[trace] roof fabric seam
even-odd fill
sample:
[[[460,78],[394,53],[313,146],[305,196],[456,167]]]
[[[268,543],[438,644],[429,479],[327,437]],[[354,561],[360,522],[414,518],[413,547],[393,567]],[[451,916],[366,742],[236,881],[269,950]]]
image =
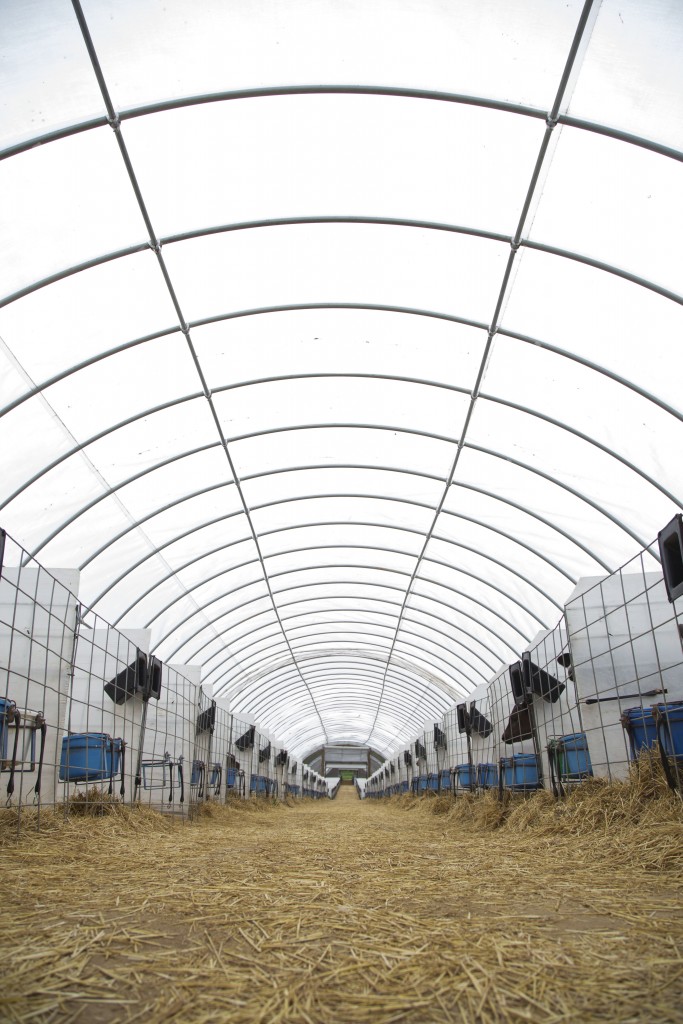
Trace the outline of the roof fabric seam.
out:
[[[550,137],[565,96],[586,31],[593,6],[593,0],[585,0],[551,111],[546,120],[547,126],[528,188],[516,231],[511,242],[511,248],[483,352],[476,380],[473,387],[467,412],[456,450],[448,481],[428,532],[407,589],[397,623],[392,649],[387,660],[387,669],[392,658],[393,648],[400,631],[403,614],[411,593],[412,585],[419,571],[423,557],[456,473],[490,355],[499,319],[510,281],[512,270],[532,201],[540,176],[543,162],[547,153]],[[374,723],[364,742],[371,743]],[[379,715],[381,704],[381,696],[379,698],[375,723]]]
[[[114,109],[89,29],[79,0],[71,0],[81,32],[105,105],[127,173],[148,232],[149,240],[155,253],[199,377],[219,437],[252,534],[266,585],[285,640],[291,652],[295,665],[296,659],[281,621],[250,511],[221,426],[212,397],[191,338],[190,332],[181,309],[142,195],[123,136],[120,119]],[[313,708],[319,720],[325,741],[327,736],[323,719],[318,709],[312,692],[300,670],[302,681],[309,693]]]

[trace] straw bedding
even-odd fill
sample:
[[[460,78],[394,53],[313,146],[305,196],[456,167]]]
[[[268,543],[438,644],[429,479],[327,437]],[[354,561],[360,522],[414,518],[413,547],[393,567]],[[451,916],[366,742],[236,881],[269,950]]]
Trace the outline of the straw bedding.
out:
[[[502,806],[491,799],[360,801],[345,787],[335,801],[285,805],[210,806],[192,824],[116,806],[99,815],[43,815],[40,835],[26,822],[19,838],[10,814],[2,827],[3,860],[0,938],[5,977],[0,996],[0,1015],[4,1021],[67,1022],[134,1022],[312,1024],[389,1024],[393,1022],[648,1022],[683,1022],[683,916],[680,903],[683,817],[680,802],[665,791],[653,773],[622,787],[588,783],[559,806],[544,795]]]

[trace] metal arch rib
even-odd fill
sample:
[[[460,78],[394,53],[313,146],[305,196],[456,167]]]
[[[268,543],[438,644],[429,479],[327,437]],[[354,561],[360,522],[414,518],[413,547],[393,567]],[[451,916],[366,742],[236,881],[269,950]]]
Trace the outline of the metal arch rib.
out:
[[[539,241],[514,237],[471,226],[408,219],[364,216],[319,215],[294,217],[238,223],[192,230],[178,236],[168,236],[164,241],[168,245],[213,234],[306,224],[344,223],[403,227],[424,230],[432,230],[477,237],[503,244],[525,247],[590,266],[596,269],[624,279],[679,304],[683,304],[683,295],[620,267],[573,251],[564,249]],[[150,248],[150,242],[142,242],[75,264],[24,286],[0,298],[0,309],[26,296],[69,277],[112,261],[142,252]],[[161,260],[160,249],[164,239],[155,240],[152,248],[158,249],[157,258]],[[202,326],[215,321],[217,317],[199,321],[195,326]],[[191,327],[189,322],[183,321],[183,327]]]
[[[200,94],[123,109],[117,113],[121,121],[194,106],[256,98],[268,98],[280,96],[323,95],[357,95],[415,99],[479,107],[546,121],[549,112],[536,107],[467,94],[376,85],[359,85],[311,84],[267,87]],[[599,123],[558,113],[557,122],[564,125],[608,137],[678,161],[683,161],[683,151],[647,138]],[[37,135],[0,150],[0,161],[41,146],[97,128],[107,126],[109,122],[104,115]]]
[[[280,313],[328,309],[385,312],[440,320],[483,331],[488,331],[488,325],[482,322],[434,310],[385,304],[342,302],[322,302],[318,303],[302,303],[261,307],[231,312],[191,321],[187,324],[191,330],[209,325],[247,317]],[[540,339],[499,326],[498,334],[544,350],[583,366],[630,390],[682,422],[683,412],[637,384],[612,371],[605,366]],[[1,417],[60,381],[98,362],[148,342],[182,332],[178,326],[160,330],[124,343],[99,353],[54,375],[6,404],[0,411]]]

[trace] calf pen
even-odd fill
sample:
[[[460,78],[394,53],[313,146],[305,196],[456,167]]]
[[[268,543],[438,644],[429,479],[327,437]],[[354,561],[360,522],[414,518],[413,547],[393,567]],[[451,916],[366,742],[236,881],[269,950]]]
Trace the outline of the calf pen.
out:
[[[0,654],[7,679],[0,717],[5,808],[0,812],[6,894],[0,910],[7,984],[0,999],[6,1020],[50,1024],[71,1021],[264,1021],[347,1024],[609,1020],[667,1023],[683,1019],[681,880],[683,842],[677,703],[682,694],[679,613],[652,547],[611,577],[580,581],[557,626],[538,635],[515,663],[503,667],[438,722],[429,722],[366,781],[333,788],[307,764],[289,756],[286,744],[241,713],[215,701],[194,666],[159,663],[144,630],[118,630],[79,603],[77,574],[46,570],[6,537],[0,584]]]

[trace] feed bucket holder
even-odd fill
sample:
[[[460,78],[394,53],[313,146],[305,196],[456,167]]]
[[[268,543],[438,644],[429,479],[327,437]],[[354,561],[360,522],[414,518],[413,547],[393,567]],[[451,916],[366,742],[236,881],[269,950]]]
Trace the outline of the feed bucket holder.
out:
[[[478,763],[476,766],[476,779],[478,787],[484,789],[496,788],[498,785],[498,766],[494,763]]]
[[[77,783],[101,782],[109,779],[109,795],[113,793],[113,781],[120,769],[121,779],[120,796],[125,795],[125,741],[121,738],[112,738],[109,734],[99,733],[82,733],[63,736],[59,772],[59,781]]]
[[[526,792],[540,789],[538,762],[535,754],[528,754],[520,753],[511,756],[501,758],[499,764],[499,793],[504,788],[514,792]]]
[[[13,699],[1,698],[0,703],[0,771],[10,773],[6,789],[8,804],[15,789],[15,773],[34,772],[36,769],[36,734],[40,731],[41,739],[36,782],[34,786],[34,803],[39,799],[47,728],[46,722],[42,713],[19,709]]]
[[[625,710],[621,716],[621,723],[628,736],[631,760],[636,760],[641,750],[647,748],[653,748],[657,740],[657,728],[651,708],[645,708],[638,706]]]
[[[210,765],[209,787],[214,789],[214,795],[220,795],[222,780],[222,766],[219,762],[215,762]]]
[[[681,789],[681,775],[683,771],[683,700],[666,704],[658,704],[651,707],[657,733],[658,744],[662,763],[669,786],[673,789]]]
[[[190,785],[198,787],[197,798],[202,798],[204,794],[204,786],[206,775],[206,766],[204,761],[196,759],[194,759],[192,763],[192,768],[191,772]]]
[[[183,757],[173,761],[170,754],[166,753],[162,759],[141,761],[142,783],[142,788],[148,791],[169,788],[168,803],[173,803],[173,798],[175,777],[177,772],[179,791],[180,789],[179,802],[184,803]]]

